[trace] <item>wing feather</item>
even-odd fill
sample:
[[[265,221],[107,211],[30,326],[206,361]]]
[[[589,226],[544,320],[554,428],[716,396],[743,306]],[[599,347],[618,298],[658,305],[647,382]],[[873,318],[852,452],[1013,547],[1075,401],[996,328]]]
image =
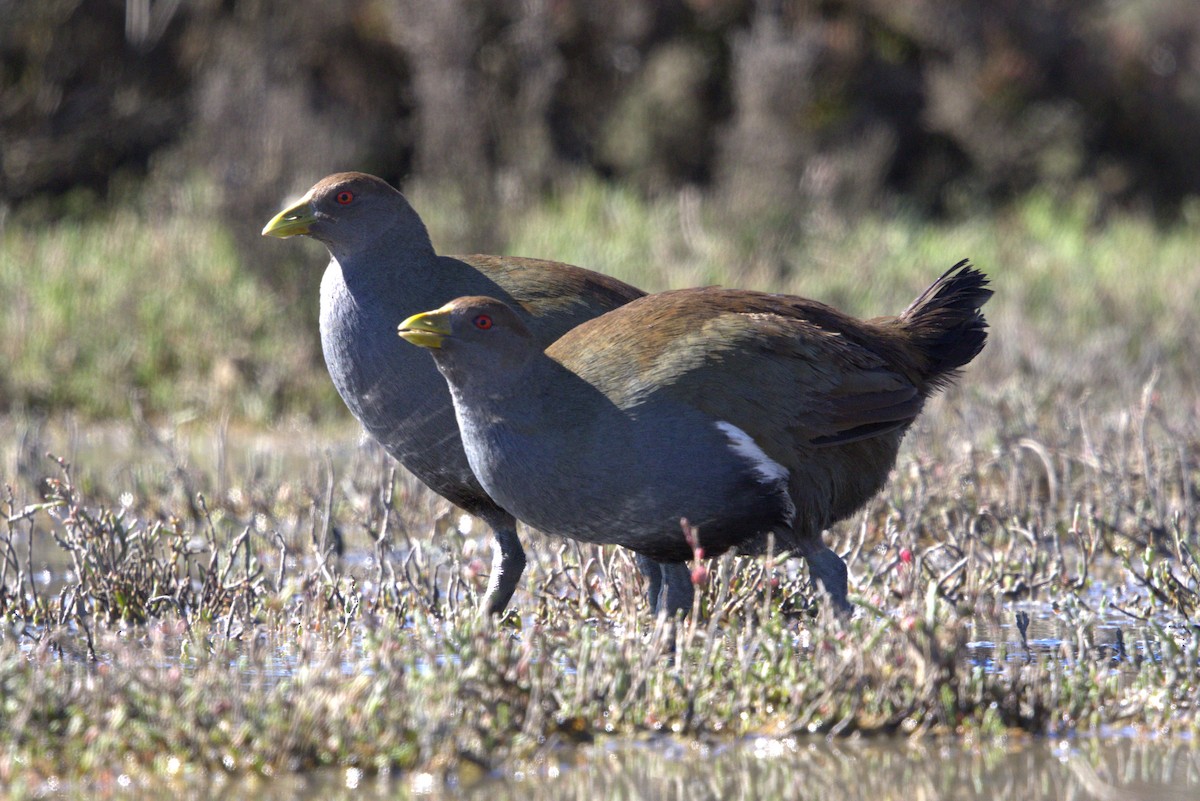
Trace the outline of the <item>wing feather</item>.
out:
[[[683,403],[746,430],[770,455],[802,448],[829,447],[887,434],[908,424],[920,411],[924,396],[894,351],[879,352],[864,343],[878,340],[884,327],[852,318],[821,304],[793,297],[710,287],[644,297],[576,328],[553,345],[547,352],[581,375],[622,408],[635,409],[641,403]]]

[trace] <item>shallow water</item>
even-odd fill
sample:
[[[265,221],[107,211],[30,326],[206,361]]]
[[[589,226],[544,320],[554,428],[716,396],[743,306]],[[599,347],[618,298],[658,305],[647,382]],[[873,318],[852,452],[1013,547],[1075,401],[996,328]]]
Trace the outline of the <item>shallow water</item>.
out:
[[[1022,737],[1002,746],[974,747],[956,740],[915,743],[893,741],[751,740],[733,745],[713,747],[662,740],[565,750],[509,777],[473,777],[471,786],[447,786],[433,774],[369,777],[352,768],[299,776],[231,778],[218,775],[182,776],[172,780],[132,781],[118,773],[79,786],[44,785],[42,798],[171,798],[352,799],[401,798],[494,801],[537,801],[541,799],[656,799],[697,801],[812,798],[875,801],[983,800],[1064,801],[1094,799],[1101,801],[1191,801],[1200,796],[1200,744],[1120,735],[1099,740],[1053,740]]]
[[[1089,622],[1089,640],[1080,642],[1081,627],[1067,615],[1060,612],[1053,603],[1022,602],[1004,604],[995,616],[977,616],[972,623],[976,636],[965,645],[966,661],[989,672],[1003,670],[1006,665],[1058,658],[1076,658],[1081,654],[1090,654],[1098,659],[1105,659],[1116,669],[1133,669],[1144,660],[1162,660],[1162,646],[1158,640],[1145,638],[1145,622],[1112,610],[1097,614],[1096,622]],[[1114,589],[1098,582],[1092,591],[1098,599],[1114,593]],[[1174,631],[1173,622],[1157,621],[1169,637]],[[1178,631],[1180,637],[1191,636],[1187,631]],[[1020,618],[1023,614],[1025,630],[1022,634]]]

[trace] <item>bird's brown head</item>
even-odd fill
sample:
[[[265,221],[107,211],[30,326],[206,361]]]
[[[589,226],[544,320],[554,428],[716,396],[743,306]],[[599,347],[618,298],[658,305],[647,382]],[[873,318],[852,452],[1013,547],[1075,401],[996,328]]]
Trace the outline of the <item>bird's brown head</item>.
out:
[[[533,354],[540,352],[530,331],[517,312],[503,302],[489,297],[474,296],[459,298],[435,310],[413,315],[399,324],[398,331],[400,337],[413,344],[429,349],[443,372],[453,381],[468,381],[473,376],[494,376],[500,374],[516,375]]]
[[[400,192],[378,177],[358,172],[343,172],[328,176],[317,183],[301,198],[278,213],[262,230],[262,235],[281,238],[303,235],[310,236],[324,243],[337,258],[359,252],[386,233],[399,235],[421,247],[428,247],[428,235],[419,217]]]

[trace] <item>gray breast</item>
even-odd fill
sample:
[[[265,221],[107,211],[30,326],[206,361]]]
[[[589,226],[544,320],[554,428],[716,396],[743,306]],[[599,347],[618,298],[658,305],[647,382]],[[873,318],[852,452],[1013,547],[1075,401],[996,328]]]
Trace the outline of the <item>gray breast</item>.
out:
[[[396,325],[405,315],[405,304],[389,302],[384,292],[351,293],[344,282],[340,268],[334,261],[322,281],[320,323],[322,347],[329,374],[339,394],[363,428],[408,469],[433,489],[450,497],[454,485],[477,486],[463,452],[447,387],[429,355],[407,344],[396,335]]]

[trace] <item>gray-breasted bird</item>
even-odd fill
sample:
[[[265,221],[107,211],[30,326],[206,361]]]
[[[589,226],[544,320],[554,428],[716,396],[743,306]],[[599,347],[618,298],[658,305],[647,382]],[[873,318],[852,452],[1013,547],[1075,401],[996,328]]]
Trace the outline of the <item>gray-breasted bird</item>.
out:
[[[772,533],[779,548],[801,554],[840,610],[849,609],[846,565],[821,539],[822,530],[855,512],[880,489],[894,464],[901,439],[930,394],[946,384],[985,346],[986,324],[980,308],[992,294],[985,276],[964,261],[943,275],[898,316],[861,321],[818,302],[790,296],[711,287],[648,295],[582,324],[545,348],[515,309],[493,297],[464,297],[401,322],[400,337],[428,349],[450,388],[469,463],[489,495],[518,518],[545,532],[593,543],[614,543],[634,550],[650,582],[650,607],[673,613],[691,608],[693,591],[685,561],[694,555],[679,522],[684,517],[697,529],[704,556],[716,556],[731,548],[759,552]]]
[[[644,294],[641,290],[602,274],[551,261],[499,256],[440,256],[435,252],[423,221],[401,193],[375,176],[354,172],[333,174],[319,181],[296,203],[280,212],[262,230],[265,237],[309,236],[326,245],[331,257],[320,287],[320,328],[322,347],[328,371],[339,394],[366,431],[415,476],[435,492],[490,524],[498,542],[483,607],[494,614],[503,611],[513,594],[526,562],[513,517],[490,498],[473,475],[463,451],[449,393],[429,358],[396,338],[395,324],[409,314],[437,306],[459,296],[485,294],[508,302],[531,337],[545,347],[575,326]]]

